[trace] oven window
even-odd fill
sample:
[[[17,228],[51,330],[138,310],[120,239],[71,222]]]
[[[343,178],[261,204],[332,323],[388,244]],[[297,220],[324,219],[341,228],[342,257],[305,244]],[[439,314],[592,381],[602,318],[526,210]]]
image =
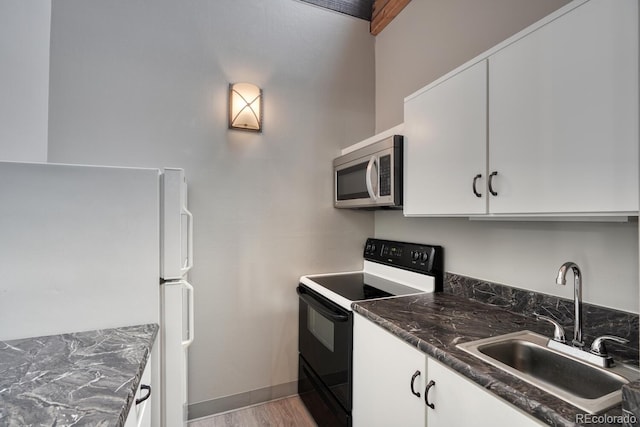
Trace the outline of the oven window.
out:
[[[334,323],[320,314],[310,306],[307,306],[307,328],[326,348],[332,352],[334,352]]]
[[[337,200],[347,200],[354,199],[369,198],[369,196],[366,185],[366,173],[368,162],[364,162],[353,166],[337,171]]]

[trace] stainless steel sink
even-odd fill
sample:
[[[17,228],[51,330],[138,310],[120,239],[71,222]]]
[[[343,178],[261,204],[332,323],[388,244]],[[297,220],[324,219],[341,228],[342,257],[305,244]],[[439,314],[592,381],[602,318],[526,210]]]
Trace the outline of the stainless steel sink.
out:
[[[611,368],[603,368],[580,360],[547,347],[550,338],[528,331],[522,331],[461,344],[456,346],[486,362],[506,371],[525,381],[546,391],[589,413],[599,413],[621,402],[621,386],[640,377],[638,369],[619,364]]]

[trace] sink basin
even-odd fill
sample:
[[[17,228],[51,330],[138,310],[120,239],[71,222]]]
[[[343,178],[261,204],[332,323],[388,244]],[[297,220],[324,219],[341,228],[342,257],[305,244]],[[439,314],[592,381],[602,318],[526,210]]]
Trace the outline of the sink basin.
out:
[[[550,338],[528,331],[522,331],[461,344],[457,347],[547,392],[556,396],[589,413],[599,413],[621,402],[621,386],[640,377],[640,372],[632,367],[620,364],[610,368],[604,368],[594,365],[547,347]]]

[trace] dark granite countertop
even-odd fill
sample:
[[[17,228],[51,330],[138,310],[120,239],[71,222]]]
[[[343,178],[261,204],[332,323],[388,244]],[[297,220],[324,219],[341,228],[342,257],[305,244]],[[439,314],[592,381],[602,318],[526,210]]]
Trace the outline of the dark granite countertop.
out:
[[[26,426],[68,426],[73,425],[110,426],[123,426],[132,403],[158,331],[158,324],[147,324],[135,326],[21,339],[0,342],[0,425],[9,427]]]
[[[436,293],[361,302],[353,305],[354,311],[376,323],[433,358],[439,361],[544,423],[554,426],[575,426],[584,412],[552,395],[478,359],[455,347],[460,343],[527,329],[548,336],[552,333],[552,328],[545,322],[538,322],[532,317],[512,312],[504,308],[449,293]],[[611,422],[612,417],[622,417],[622,406],[618,405],[603,414],[609,417],[606,422],[594,425],[619,425]],[[623,350],[620,359],[637,364],[637,352],[625,355]]]

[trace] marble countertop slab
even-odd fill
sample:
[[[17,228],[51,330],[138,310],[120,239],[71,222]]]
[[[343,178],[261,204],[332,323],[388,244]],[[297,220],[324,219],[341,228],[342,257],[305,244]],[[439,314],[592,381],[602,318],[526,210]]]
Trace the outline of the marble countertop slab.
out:
[[[75,425],[107,427],[124,425],[158,331],[158,324],[143,325],[4,341],[0,341],[0,425],[9,427],[26,426],[71,426]]]
[[[551,426],[575,426],[584,412],[556,397],[514,376],[488,364],[457,348],[456,344],[527,329],[547,336],[552,332],[546,323],[487,304],[444,292],[361,302],[353,304],[354,311],[376,323],[433,358],[439,361],[539,420]],[[604,413],[607,418],[605,422],[592,425],[620,425],[609,421],[622,416],[622,406],[618,405]]]
[[[623,402],[623,410],[630,419],[625,420],[624,427],[636,427],[640,426],[640,380],[629,383],[629,384],[622,386]]]

